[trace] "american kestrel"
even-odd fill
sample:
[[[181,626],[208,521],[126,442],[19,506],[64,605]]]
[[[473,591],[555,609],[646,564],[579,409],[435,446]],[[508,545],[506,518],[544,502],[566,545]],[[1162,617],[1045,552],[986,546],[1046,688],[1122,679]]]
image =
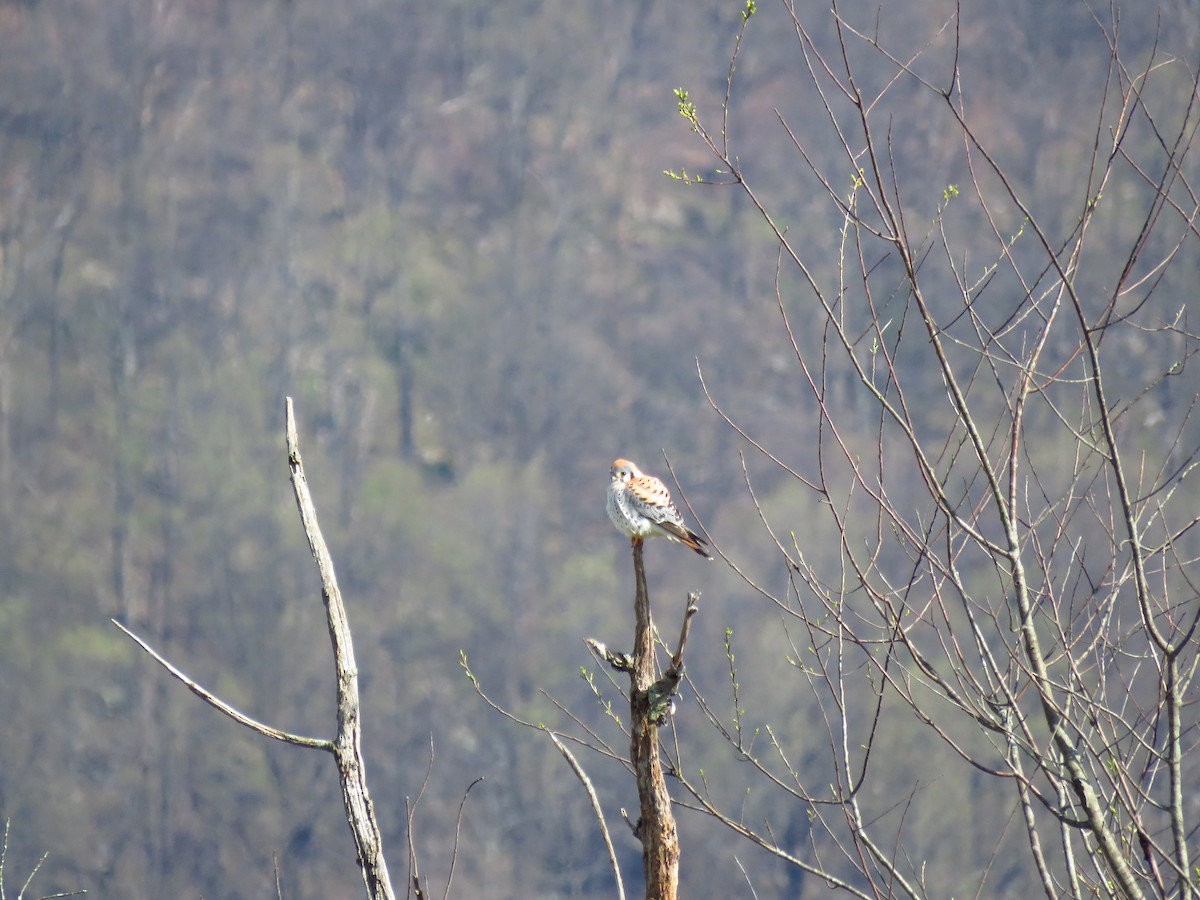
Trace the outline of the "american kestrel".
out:
[[[712,558],[704,546],[704,539],[687,528],[664,483],[658,478],[643,474],[634,463],[624,459],[616,459],[610,470],[611,478],[607,495],[607,509],[609,517],[618,530],[635,542],[655,536],[682,543],[706,558]]]

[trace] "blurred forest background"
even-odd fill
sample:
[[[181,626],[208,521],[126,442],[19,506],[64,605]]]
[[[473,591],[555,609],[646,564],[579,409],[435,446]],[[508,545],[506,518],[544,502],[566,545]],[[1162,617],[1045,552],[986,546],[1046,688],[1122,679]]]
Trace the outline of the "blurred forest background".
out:
[[[530,720],[564,723],[550,696],[602,733],[616,733],[578,673],[593,666],[581,639],[628,640],[632,589],[627,547],[603,512],[609,463],[620,455],[665,476],[664,449],[698,515],[722,548],[766,584],[786,579],[742,482],[741,438],[708,407],[695,370],[754,436],[803,460],[818,422],[775,310],[776,243],[737,191],[672,182],[664,169],[713,177],[709,155],[677,113],[677,85],[715,123],[742,6],[729,0],[349,2],[198,0],[25,1],[0,3],[0,818],[9,818],[8,885],[50,851],[37,891],[82,889],[102,898],[273,897],[276,860],[287,898],[351,898],[363,895],[334,772],[327,757],[264,742],[224,720],[173,683],[108,622],[128,621],[191,675],[252,715],[290,731],[329,737],[334,725],[332,671],[317,579],[296,517],[283,448],[283,396],[294,395],[306,465],[348,606],[361,668],[368,775],[397,884],[403,880],[406,799],[418,796],[414,840],[437,895],[449,869],[458,802],[471,781],[454,881],[455,896],[612,896],[611,877],[582,788],[543,735],[516,727],[482,705],[459,667],[460,649],[493,698]],[[1048,221],[1068,227],[1077,209],[1109,52],[1084,3],[1020,0],[963,9],[961,67],[974,124]],[[839,226],[772,112],[824,125],[784,10],[766,2],[748,30],[734,87],[730,132],[743,165],[803,240],[834,255]],[[717,697],[729,692],[723,633],[735,629],[744,706],[804,747],[804,710],[787,679],[776,611],[725,569],[674,546],[652,545],[647,554],[656,608],[677,610],[689,588],[704,592],[688,672]],[[681,811],[683,895],[743,896],[745,865],[762,897],[824,894],[701,816]],[[935,761],[894,754],[897,799],[918,785],[945,796],[940,819],[908,823],[927,845],[930,871],[945,875],[978,855],[971,782],[938,777]],[[802,845],[807,813],[746,789],[686,698],[673,727],[709,780]],[[956,132],[925,123],[927,97],[895,128],[895,166],[920,170],[929,210],[958,179]],[[1132,3],[1122,37],[1128,58],[1146,60],[1162,15],[1163,51],[1196,64],[1200,21],[1194,2]],[[845,9],[903,57],[930,41],[955,8],[942,1]],[[793,525],[809,558],[830,552],[805,497],[753,459],[759,501]],[[629,878],[640,872],[640,850],[614,813],[637,805],[634,783],[609,759],[588,757]],[[1163,310],[1184,307],[1198,284],[1194,256],[1159,287]],[[817,38],[832,31],[823,2],[796,3]],[[912,717],[887,723],[893,746],[921,746]],[[1143,361],[1131,346],[1117,369],[1140,385]],[[1130,238],[1114,204],[1103,227],[1115,243]],[[836,143],[813,133],[806,140],[834,160]]]

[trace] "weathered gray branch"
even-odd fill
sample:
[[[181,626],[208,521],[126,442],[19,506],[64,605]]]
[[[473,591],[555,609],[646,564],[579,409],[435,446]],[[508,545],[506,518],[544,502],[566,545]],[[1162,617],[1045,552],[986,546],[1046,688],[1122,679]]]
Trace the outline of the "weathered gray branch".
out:
[[[292,483],[303,527],[321,576],[322,593],[335,660],[338,726],[333,751],[337,762],[345,807],[363,876],[372,900],[395,900],[383,852],[380,832],[367,786],[361,747],[360,703],[358,689],[358,675],[350,629],[334,570],[333,562],[318,525],[315,509],[302,464],[291,397],[286,399],[286,443]]]
[[[323,598],[335,661],[338,732],[333,741],[292,734],[262,723],[241,712],[206,689],[160,655],[143,639],[115,620],[115,624],[172,675],[208,704],[237,722],[263,736],[297,746],[323,750],[332,753],[336,761],[348,820],[358,855],[358,862],[371,900],[395,900],[382,848],[382,840],[367,787],[361,747],[360,703],[358,691],[358,675],[351,634],[330,554],[319,529],[314,506],[302,465],[291,397],[286,398],[286,444],[292,483],[303,527],[321,576]]]
[[[235,721],[266,737],[296,746],[305,747],[333,752],[334,744],[329,740],[298,735],[283,731],[260,722],[241,712],[199,684],[162,656],[145,640],[117,620],[112,619],[113,624],[128,636],[173,676],[204,701]]]

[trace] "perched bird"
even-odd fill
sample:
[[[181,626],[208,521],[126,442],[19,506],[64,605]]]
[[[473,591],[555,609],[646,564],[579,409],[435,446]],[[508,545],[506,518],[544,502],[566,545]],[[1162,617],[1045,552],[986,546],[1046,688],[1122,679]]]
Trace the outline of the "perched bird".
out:
[[[607,509],[609,517],[618,530],[631,538],[631,543],[636,543],[648,537],[664,537],[671,541],[683,543],[705,558],[712,558],[704,546],[705,540],[685,526],[682,517],[672,501],[668,489],[660,479],[643,474],[633,462],[618,458],[612,465],[607,497]]]

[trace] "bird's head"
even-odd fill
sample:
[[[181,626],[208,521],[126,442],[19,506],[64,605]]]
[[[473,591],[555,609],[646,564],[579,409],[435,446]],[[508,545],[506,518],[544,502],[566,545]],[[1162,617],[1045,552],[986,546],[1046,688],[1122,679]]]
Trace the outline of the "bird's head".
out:
[[[625,459],[617,459],[611,466],[610,473],[612,480],[616,482],[628,483],[632,478],[639,477],[641,474],[636,465]]]

